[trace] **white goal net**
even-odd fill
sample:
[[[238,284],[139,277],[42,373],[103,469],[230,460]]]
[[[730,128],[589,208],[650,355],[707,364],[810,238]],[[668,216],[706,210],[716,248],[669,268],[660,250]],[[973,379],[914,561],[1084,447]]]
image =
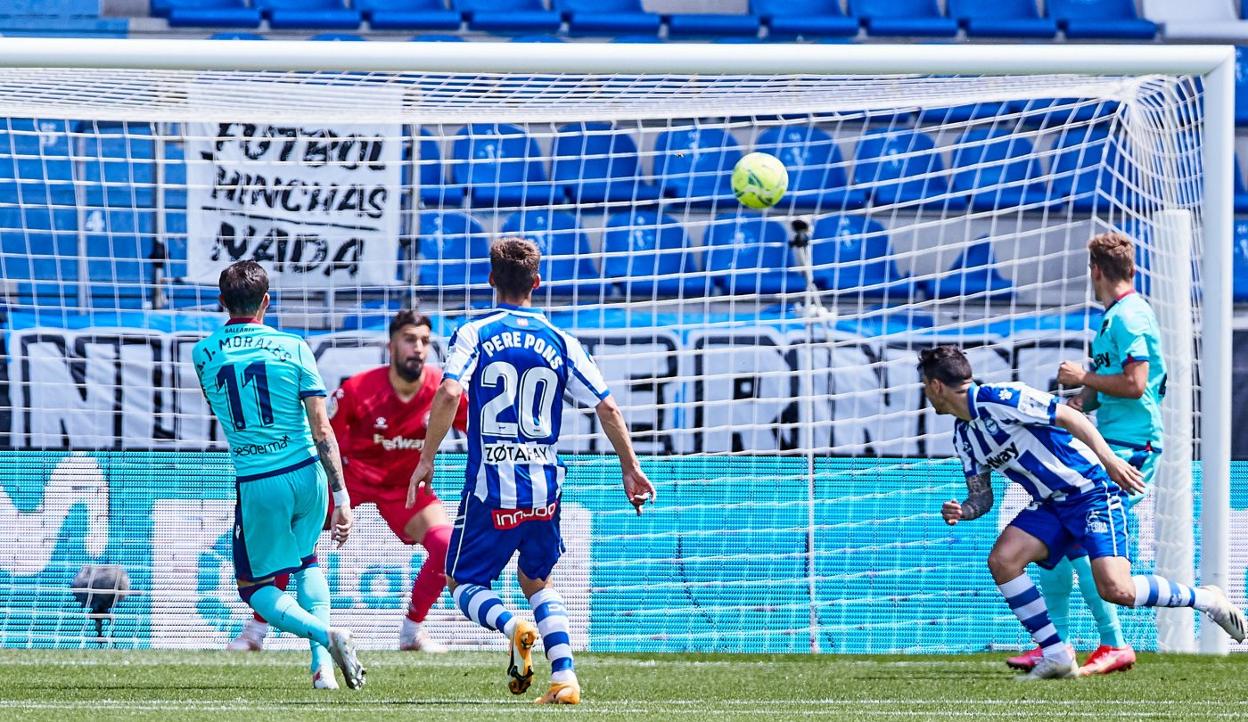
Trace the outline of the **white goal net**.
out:
[[[981,381],[1021,381],[1055,392],[1059,361],[1085,358],[1102,313],[1088,286],[1085,244],[1094,234],[1117,229],[1138,242],[1139,289],[1160,313],[1169,368],[1165,467],[1131,534],[1135,563],[1190,581],[1194,573],[1193,455],[1200,456],[1202,309],[1201,290],[1204,90],[1196,75],[699,75],[360,71],[346,61],[337,71],[144,70],[113,68],[0,68],[0,264],[5,304],[0,408],[0,524],[13,533],[0,550],[0,646],[221,647],[247,618],[231,582],[232,466],[188,362],[191,345],[222,323],[215,278],[232,260],[259,259],[272,274],[275,326],[306,336],[330,385],[385,361],[386,323],[397,309],[414,306],[433,317],[439,357],[456,326],[489,308],[488,243],[503,233],[531,237],[545,253],[536,304],[588,346],[619,400],[660,500],[639,519],[621,499],[615,463],[587,408],[566,412],[562,447],[570,466],[563,513],[568,554],[557,570],[579,647],[605,651],[953,652],[1024,646],[1024,633],[994,590],[984,563],[993,538],[1024,500],[997,479],[998,508],[982,521],[946,528],[938,507],[966,491],[950,443],[951,423],[925,406],[915,367],[917,350],[942,342],[964,344]],[[340,552],[321,551],[334,594],[334,615],[370,647],[392,648],[423,548],[403,546],[370,507],[362,507],[358,535]],[[765,214],[741,208],[728,185],[734,161],[753,150],[776,154],[789,169],[790,193]],[[98,631],[70,590],[85,564],[120,564],[130,585]],[[1175,616],[1159,640],[1151,611],[1123,611],[1128,639],[1139,648],[1190,648],[1192,620]],[[497,641],[461,618],[444,595],[427,626],[434,637],[465,648]],[[446,453],[434,487],[449,505],[458,500],[464,458]],[[1096,630],[1078,602],[1071,621],[1076,643],[1092,643]],[[1231,594],[1243,602],[1243,571],[1231,574]],[[511,577],[503,577],[506,601],[521,599]]]

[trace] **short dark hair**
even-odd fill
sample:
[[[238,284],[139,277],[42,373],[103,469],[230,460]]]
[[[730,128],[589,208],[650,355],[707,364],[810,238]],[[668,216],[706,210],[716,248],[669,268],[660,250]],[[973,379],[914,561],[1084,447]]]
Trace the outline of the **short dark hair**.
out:
[[[432,324],[430,318],[417,312],[412,309],[403,309],[397,312],[389,324],[388,331],[388,335],[392,338],[399,330],[405,326],[411,325],[428,327],[432,332]]]
[[[541,256],[537,245],[526,238],[515,236],[505,236],[494,242],[490,247],[491,270],[495,287],[499,293],[510,298],[526,296],[533,289],[533,283],[538,276]]]
[[[924,380],[934,379],[951,386],[955,386],[964,383],[972,378],[972,370],[969,361],[962,350],[957,345],[946,344],[923,350],[919,353],[918,370]]]
[[[233,316],[242,316],[253,315],[259,311],[263,298],[269,287],[268,275],[261,265],[254,261],[244,260],[232,264],[223,270],[219,277],[219,288],[225,310]]]
[[[1131,238],[1121,232],[1106,232],[1093,237],[1088,244],[1089,255],[1091,264],[1096,266],[1108,279],[1116,281],[1132,281],[1135,275],[1134,244]]]

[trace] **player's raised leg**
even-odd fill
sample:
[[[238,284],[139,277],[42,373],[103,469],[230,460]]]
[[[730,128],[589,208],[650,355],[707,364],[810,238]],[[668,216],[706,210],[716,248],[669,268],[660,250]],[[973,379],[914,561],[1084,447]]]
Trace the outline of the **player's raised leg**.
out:
[[[574,669],[567,609],[561,596],[551,584],[551,576],[564,548],[560,527],[561,508],[557,505],[553,514],[549,519],[527,521],[521,528],[524,536],[519,546],[518,577],[522,589],[528,599],[544,645],[546,655],[551,664],[551,678],[547,691],[535,701],[540,704],[580,704],[581,688]]]
[[[1044,597],[1024,570],[1029,563],[1046,561],[1050,555],[1045,543],[1021,527],[1010,525],[1002,532],[989,556],[988,565],[995,582],[1007,603],[1041,650],[1041,658],[1028,673],[1019,679],[1032,680],[1068,677],[1073,676],[1075,668],[1074,652],[1063,640],[1050,619]],[[1020,517],[1032,512],[1034,520],[1039,520],[1046,510],[1026,510]]]
[[[228,643],[226,649],[230,651],[262,651],[270,627],[264,617],[253,611],[252,618],[248,619],[240,633]],[[278,589],[285,591],[288,585],[289,575],[285,574],[275,575],[274,584]]]
[[[1211,620],[1223,628],[1232,639],[1241,643],[1248,635],[1248,624],[1242,611],[1230,602],[1223,590],[1215,586],[1193,587],[1155,575],[1132,575],[1130,563],[1125,557],[1107,556],[1091,560],[1092,568],[1101,596],[1107,601],[1121,606],[1136,607],[1191,607],[1206,614]]]

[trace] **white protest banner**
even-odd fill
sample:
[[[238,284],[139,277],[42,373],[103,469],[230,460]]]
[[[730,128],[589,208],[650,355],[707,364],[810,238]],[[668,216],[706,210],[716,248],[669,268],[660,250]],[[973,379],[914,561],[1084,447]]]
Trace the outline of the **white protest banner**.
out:
[[[285,277],[305,288],[394,284],[400,217],[400,190],[403,141],[401,124],[360,125],[294,124],[281,126],[242,122],[188,123],[186,146],[188,191],[188,281],[215,284],[221,270],[237,260],[255,260],[264,266],[279,289]]]

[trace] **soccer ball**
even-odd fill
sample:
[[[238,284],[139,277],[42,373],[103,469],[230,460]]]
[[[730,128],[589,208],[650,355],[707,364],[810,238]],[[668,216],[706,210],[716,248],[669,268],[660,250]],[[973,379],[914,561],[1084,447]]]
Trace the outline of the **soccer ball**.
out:
[[[774,156],[759,152],[754,152],[746,155],[737,162],[733,170],[731,182],[734,193],[741,204],[753,209],[762,209],[771,207],[780,201],[787,189],[788,179],[787,170],[781,161]]]

